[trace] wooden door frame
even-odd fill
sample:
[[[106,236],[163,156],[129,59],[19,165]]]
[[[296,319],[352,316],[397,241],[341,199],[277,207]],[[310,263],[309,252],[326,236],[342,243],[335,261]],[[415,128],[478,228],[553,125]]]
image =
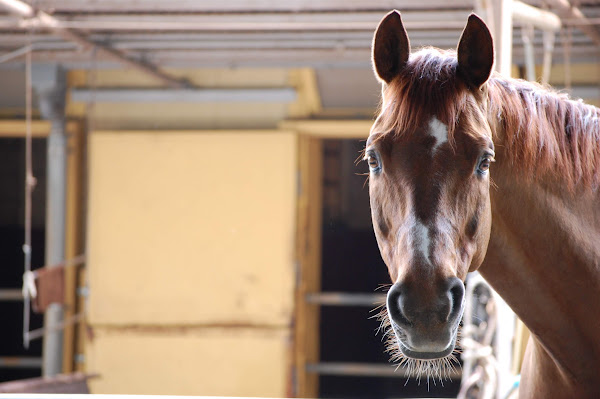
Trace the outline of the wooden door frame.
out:
[[[318,374],[306,372],[306,364],[319,362],[319,327],[320,305],[306,302],[307,294],[319,293],[321,285],[322,208],[323,172],[323,139],[367,139],[372,122],[366,121],[305,120],[303,121],[284,121],[279,125],[280,129],[295,131],[298,137],[298,180],[296,253],[297,271],[295,296],[294,329],[294,339],[292,353],[292,379],[290,396],[303,397],[318,397],[319,388],[318,383]]]

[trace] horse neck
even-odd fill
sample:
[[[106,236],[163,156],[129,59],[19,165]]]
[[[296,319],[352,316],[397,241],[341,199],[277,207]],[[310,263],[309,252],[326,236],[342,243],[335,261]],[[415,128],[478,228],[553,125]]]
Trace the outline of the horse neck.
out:
[[[487,254],[481,272],[531,330],[534,336],[566,374],[582,380],[596,378],[600,371],[597,361],[600,356],[600,308],[596,306],[600,292],[600,191],[573,185],[571,180],[562,180],[559,173],[542,173],[535,175],[524,173],[520,164],[529,162],[518,158],[527,152],[508,153],[514,144],[505,141],[514,139],[516,132],[503,131],[499,124],[493,125],[497,162],[492,166],[491,177],[494,183],[490,189],[492,205],[492,232]]]

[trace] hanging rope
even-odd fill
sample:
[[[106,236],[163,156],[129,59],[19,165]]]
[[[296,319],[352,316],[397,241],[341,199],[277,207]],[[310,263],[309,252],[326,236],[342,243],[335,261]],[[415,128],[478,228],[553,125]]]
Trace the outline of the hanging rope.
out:
[[[23,317],[23,342],[25,349],[29,348],[30,338],[29,334],[30,318],[30,298],[32,294],[35,295],[35,284],[32,292],[31,258],[32,248],[31,244],[32,194],[36,184],[36,179],[33,175],[32,158],[32,77],[31,66],[32,62],[31,57],[31,32],[29,32],[28,39],[28,50],[25,55],[25,88],[26,110],[26,130],[25,145],[26,149],[25,160],[25,204],[24,227],[24,242],[23,246],[24,258],[23,294],[24,298]]]
[[[32,43],[32,31],[30,27],[27,38],[27,45],[0,58],[0,62],[25,54],[25,184],[24,243],[22,248],[24,255],[24,268],[22,292],[23,298],[23,346],[28,349],[31,341],[43,337],[44,332],[60,330],[66,326],[77,323],[84,318],[85,311],[64,320],[58,324],[30,331],[30,319],[32,300],[38,296],[36,281],[38,277],[38,271],[33,271],[31,263],[32,257],[32,245],[31,241],[32,231],[32,196],[37,180],[33,174],[32,131],[32,98],[33,94],[32,79],[32,53],[34,47]],[[70,267],[80,265],[85,262],[85,255],[80,255],[50,267]]]

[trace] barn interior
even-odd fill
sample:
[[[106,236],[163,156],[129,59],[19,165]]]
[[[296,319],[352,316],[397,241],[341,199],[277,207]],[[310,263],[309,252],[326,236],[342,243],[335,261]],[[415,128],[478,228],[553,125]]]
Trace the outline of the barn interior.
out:
[[[505,74],[550,85],[594,105],[600,105],[600,0],[513,0],[419,0],[233,1],[157,0],[0,0],[0,183],[4,194],[0,207],[0,311],[0,382],[62,374],[84,379],[91,393],[353,398],[456,397],[461,385],[460,367],[452,381],[418,381],[390,362],[375,310],[384,299],[389,278],[372,231],[365,163],[359,160],[378,106],[381,87],[371,71],[372,34],[381,18],[394,7],[401,12],[413,49],[423,46],[455,48],[470,12],[482,15],[496,36],[497,67]],[[24,271],[59,265],[64,270],[60,301],[34,313],[22,292]],[[32,251],[29,263],[22,247],[29,242]]]

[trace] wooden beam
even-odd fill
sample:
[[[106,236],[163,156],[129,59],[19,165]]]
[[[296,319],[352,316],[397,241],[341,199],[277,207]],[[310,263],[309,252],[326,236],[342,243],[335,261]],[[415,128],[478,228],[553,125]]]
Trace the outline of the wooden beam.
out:
[[[552,12],[534,7],[517,0],[513,0],[512,5],[512,15],[515,22],[527,25],[532,25],[536,28],[546,31],[558,31],[561,27],[561,21],[559,17]]]
[[[318,385],[319,379],[317,374],[307,372],[307,365],[319,362],[319,322],[320,308],[318,304],[306,302],[306,294],[320,291],[321,259],[322,187],[322,140],[304,135],[298,135],[298,164],[299,182],[297,202],[297,247],[296,251],[297,265],[295,299],[296,305],[294,317],[294,348],[293,352],[295,383],[289,394],[295,397],[318,397]]]
[[[80,123],[72,121],[67,124],[67,146],[68,150],[67,158],[66,195],[65,236],[65,259],[72,259],[82,254],[84,247],[84,203],[83,187],[84,183],[84,130]],[[76,296],[79,282],[78,275],[82,272],[80,267],[65,267],[64,272],[65,280],[64,319],[69,320],[84,310],[83,298]],[[62,369],[63,373],[71,373],[75,371],[75,361],[78,345],[76,336],[80,326],[68,323],[63,330],[63,346]]]
[[[297,98],[296,90],[291,87],[269,88],[248,88],[236,89],[226,88],[204,89],[169,89],[135,88],[101,88],[97,89],[83,88],[74,88],[70,90],[71,102],[120,103],[171,103],[175,102],[208,103],[227,103],[231,102],[246,103],[250,102],[267,103],[293,103]]]
[[[22,120],[0,120],[0,138],[24,138],[26,133],[26,123]],[[49,121],[36,120],[31,122],[32,137],[37,138],[46,138],[49,134],[51,125]]]
[[[290,103],[288,110],[288,117],[291,119],[297,119],[306,118],[319,113],[322,109],[316,74],[314,68],[300,68],[290,70],[288,74],[288,81],[290,86],[295,88],[297,95],[294,102]]]
[[[348,138],[367,139],[373,122],[372,120],[303,120],[294,121],[291,120],[287,121],[283,121],[278,125],[279,129],[286,130],[291,130],[304,135],[322,138]]]

